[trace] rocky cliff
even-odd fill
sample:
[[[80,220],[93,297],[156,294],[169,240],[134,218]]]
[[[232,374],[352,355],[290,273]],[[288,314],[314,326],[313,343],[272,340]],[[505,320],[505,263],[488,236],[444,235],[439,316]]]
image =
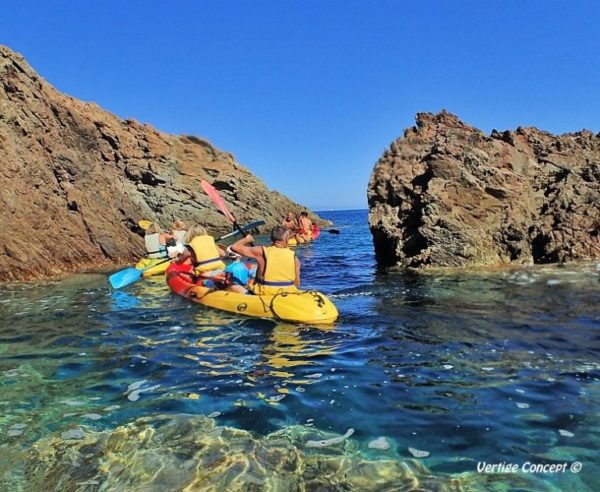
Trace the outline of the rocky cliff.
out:
[[[415,268],[499,265],[512,262],[528,264],[600,259],[600,135],[585,131],[557,136],[532,128],[519,128],[515,131],[493,132],[488,136],[445,111],[436,115],[423,113],[417,115],[415,127],[406,130],[403,137],[393,142],[376,164],[368,187],[369,221],[379,264]]]
[[[271,225],[287,210],[301,208],[280,194],[271,191],[228,153],[217,149],[205,140],[191,136],[172,136],[130,119],[122,120],[91,103],[85,103],[60,93],[37,75],[22,57],[5,47],[0,46],[0,223],[2,230],[0,241],[0,280],[26,279],[51,276],[62,272],[136,260],[143,253],[143,239],[137,225],[139,219],[155,220],[167,228],[175,217],[190,222],[198,221],[217,233],[229,229],[227,222],[199,187],[201,178],[210,181],[221,193],[240,223],[263,217]]]

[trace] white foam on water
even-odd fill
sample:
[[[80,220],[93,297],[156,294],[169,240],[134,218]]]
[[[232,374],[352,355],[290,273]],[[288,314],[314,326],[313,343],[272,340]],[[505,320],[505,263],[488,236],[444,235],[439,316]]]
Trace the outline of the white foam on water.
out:
[[[65,404],[69,406],[80,406],[85,404],[85,401],[73,400],[68,399],[70,400],[61,400],[60,402]]]
[[[516,402],[516,406],[521,409],[525,409],[529,408],[529,404],[525,403]]]
[[[133,390],[128,396],[128,400],[133,401],[135,401],[139,400],[140,396],[140,391],[138,390]]]
[[[558,432],[561,436],[570,437],[574,437],[574,433],[568,431],[563,429],[559,429]]]
[[[136,390],[141,387],[141,386],[147,382],[147,380],[142,380],[133,383],[129,385],[127,391],[125,392],[128,392]]]
[[[390,449],[390,445],[386,438],[382,436],[369,442],[368,444],[368,448],[373,449],[382,450],[386,450]]]
[[[408,450],[413,456],[417,458],[421,458],[428,457],[430,454],[430,452],[416,449],[416,448],[409,447]]]

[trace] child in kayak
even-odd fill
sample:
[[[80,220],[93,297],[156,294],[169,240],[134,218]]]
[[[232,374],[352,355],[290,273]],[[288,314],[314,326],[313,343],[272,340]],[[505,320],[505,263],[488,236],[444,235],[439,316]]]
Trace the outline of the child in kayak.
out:
[[[195,267],[194,273],[197,277],[204,278],[209,278],[223,271],[225,264],[221,259],[227,254],[223,249],[216,244],[213,237],[208,234],[203,226],[199,225],[193,225],[187,232],[185,239],[187,243],[185,251],[178,256],[176,263],[181,264],[189,260]]]
[[[244,263],[240,261],[240,257],[238,255],[238,259],[229,264],[225,269],[225,282],[226,286],[225,290],[245,294],[250,294],[249,286],[250,274],[248,267]]]

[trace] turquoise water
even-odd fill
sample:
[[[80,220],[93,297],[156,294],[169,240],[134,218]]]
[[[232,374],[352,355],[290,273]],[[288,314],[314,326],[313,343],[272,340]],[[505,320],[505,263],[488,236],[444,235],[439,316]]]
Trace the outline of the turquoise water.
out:
[[[365,211],[323,212],[341,232],[340,236],[324,232],[316,243],[296,249],[302,261],[302,285],[328,293],[340,311],[340,320],[331,327],[302,326],[236,316],[204,308],[171,294],[161,278],[141,281],[122,291],[110,292],[106,274],[83,274],[61,281],[0,286],[0,490],[139,490],[201,488],[213,483],[231,490],[292,490],[325,486],[332,490],[599,490],[600,394],[600,265],[544,266],[498,271],[413,275],[376,271]],[[571,463],[582,462],[580,473],[477,473],[477,463]]]

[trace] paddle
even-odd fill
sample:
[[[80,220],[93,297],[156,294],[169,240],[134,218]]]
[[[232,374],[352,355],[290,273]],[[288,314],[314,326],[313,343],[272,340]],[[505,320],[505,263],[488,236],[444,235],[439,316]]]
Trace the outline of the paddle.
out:
[[[203,189],[209,197],[218,208],[240,233],[243,237],[244,232],[241,228],[223,200],[216,189],[209,183],[205,180],[201,180],[201,185]]]
[[[150,268],[163,264],[172,260],[170,257],[158,263],[154,264],[149,267],[145,269],[139,269],[132,267],[127,268],[119,271],[109,276],[109,281],[113,289],[119,289],[123,287],[127,286],[137,281],[142,277],[144,272]]]
[[[142,277],[144,272],[149,269],[173,260],[171,259],[171,257],[152,265],[145,269],[139,269],[131,267],[121,270],[109,276],[109,281],[113,289],[120,289],[138,281]],[[246,229],[250,226],[256,227],[261,222],[264,224],[264,221],[256,221],[243,227]],[[215,240],[216,242],[220,241],[233,235],[234,234],[230,233]],[[243,229],[239,227],[239,231],[236,231],[235,234],[240,233],[244,235]]]
[[[150,226],[152,223],[152,221],[143,219],[138,221],[138,226],[143,230],[147,230]]]

